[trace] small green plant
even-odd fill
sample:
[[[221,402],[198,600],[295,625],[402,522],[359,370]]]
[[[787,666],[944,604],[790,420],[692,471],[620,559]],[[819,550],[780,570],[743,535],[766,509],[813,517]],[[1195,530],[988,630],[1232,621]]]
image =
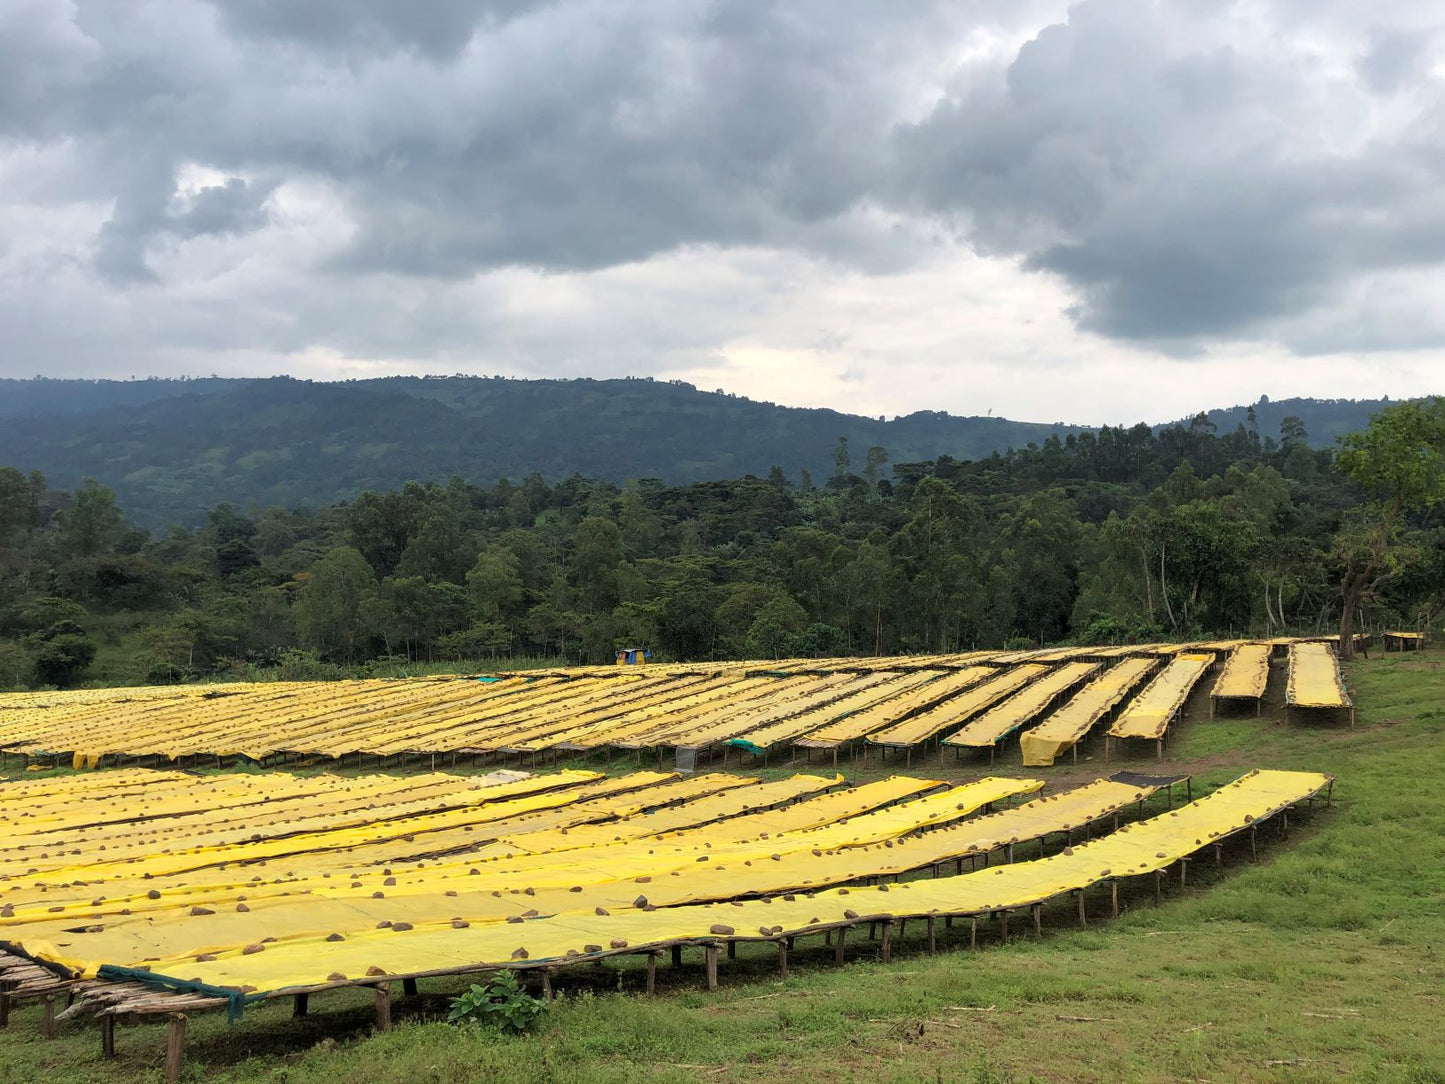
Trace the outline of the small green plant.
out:
[[[528,994],[522,986],[514,972],[504,971],[497,974],[485,987],[474,984],[464,993],[452,1000],[452,1007],[447,1019],[451,1024],[491,1022],[505,1032],[520,1034],[527,1031],[547,1012],[546,1003]]]

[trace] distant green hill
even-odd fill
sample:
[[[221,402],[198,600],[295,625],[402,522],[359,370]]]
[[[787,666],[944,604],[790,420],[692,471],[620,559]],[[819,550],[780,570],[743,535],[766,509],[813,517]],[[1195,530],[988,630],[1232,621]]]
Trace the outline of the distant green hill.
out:
[[[409,480],[443,480],[454,473],[478,484],[538,472],[553,480],[577,472],[611,481],[654,476],[672,484],[766,473],[776,464],[796,481],[804,469],[820,482],[833,472],[833,453],[840,435],[848,438],[854,469],[860,471],[869,446],[883,446],[893,462],[976,458],[1086,427],[923,412],[886,420],[817,409],[788,408],[653,379],[541,380],[396,377],[343,383],[317,383],[286,378],[118,381],[0,380],[0,465],[42,470],[54,485],[68,488],[91,476],[115,489],[123,505],[140,523],[195,522],[218,501],[263,505],[328,504],[370,489],[395,487]],[[1299,414],[1316,443],[1363,424],[1381,402],[1290,400],[1255,405],[1260,432],[1275,435],[1281,417]],[[1244,419],[1244,407],[1212,412],[1221,431]]]

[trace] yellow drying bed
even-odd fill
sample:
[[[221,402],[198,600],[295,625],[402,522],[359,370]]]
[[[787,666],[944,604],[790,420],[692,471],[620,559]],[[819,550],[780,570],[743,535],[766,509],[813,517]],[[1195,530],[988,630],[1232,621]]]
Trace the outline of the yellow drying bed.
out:
[[[1388,652],[1393,650],[1404,651],[1420,650],[1426,642],[1426,635],[1420,632],[1400,631],[1385,631],[1383,635],[1384,650]]]
[[[1190,693],[1214,662],[1213,654],[1177,654],[1150,683],[1117,717],[1107,733],[1110,738],[1146,738],[1162,742],[1163,735]]]
[[[847,694],[818,707],[807,709],[770,724],[753,727],[731,739],[730,744],[760,754],[775,746],[818,731],[861,711],[876,708],[886,709],[892,704],[896,710],[902,696],[916,692],[947,672],[940,670],[921,670],[904,673],[883,672],[886,676],[883,682]]]
[[[991,866],[965,874],[868,887],[840,887],[660,907],[647,896],[664,891],[655,881],[633,882],[620,895],[636,890],[632,905],[613,910],[580,897],[575,908],[554,911],[530,908],[502,921],[471,922],[455,912],[466,909],[460,896],[452,898],[452,916],[418,922],[360,919],[345,933],[321,930],[271,939],[254,936],[269,928],[284,929],[283,913],[297,904],[278,903],[273,917],[259,907],[246,944],[233,937],[206,944],[203,925],[221,914],[193,916],[183,921],[197,930],[186,953],[143,960],[155,975],[258,995],[410,975],[545,966],[684,944],[747,940],[777,941],[863,922],[939,916],[979,916],[1027,907],[1107,881],[1157,872],[1324,790],[1332,780],[1324,774],[1268,771],[1252,773],[1196,801],[1045,858]],[[934,844],[936,833],[926,833],[880,851],[882,867],[924,868],[940,854],[958,852],[963,827],[949,848]],[[1090,796],[1091,809],[1079,809],[1077,816],[1119,805],[1142,792],[1126,787],[1127,794]],[[78,958],[35,941],[23,946],[44,958],[72,962]],[[1058,831],[1044,803],[1032,803],[1031,824]],[[767,883],[768,858],[741,884]],[[975,849],[995,846],[1002,833],[982,830]]]
[[[842,718],[826,724],[794,741],[795,746],[803,748],[834,749],[902,720],[914,713],[929,708],[993,675],[998,671],[986,666],[971,666],[935,679],[921,687],[878,705],[853,712]]]
[[[1098,662],[1068,662],[1030,684],[1021,691],[986,711],[958,731],[944,738],[942,744],[948,746],[992,749],[1010,734],[1048,708],[1053,701],[1100,668]]]
[[[0,938],[48,959],[84,969],[103,961],[144,963],[160,954],[199,952],[233,934],[238,944],[374,928],[377,922],[450,920],[461,906],[468,922],[505,922],[541,908],[630,907],[641,883],[667,878],[659,890],[675,903],[858,877],[869,860],[845,858],[855,849],[891,850],[901,836],[947,826],[994,802],[1038,790],[1039,780],[987,779],[955,788],[930,780],[894,778],[840,790],[841,779],[805,775],[768,783],[736,776],[673,777],[649,772],[607,780],[586,772],[403,777],[192,776],[125,770],[0,788],[0,826],[9,841],[0,866]]]
[[[75,767],[94,767],[109,758],[238,757],[261,761],[282,754],[331,757],[460,754],[515,754],[674,747],[697,750],[732,741],[760,750],[789,741],[802,748],[834,749],[867,736],[876,744],[905,747],[962,724],[1051,665],[1076,664],[1125,655],[1177,656],[1191,645],[1134,645],[867,659],[837,659],[569,669],[479,679],[463,678],[214,684],[203,686],[0,694],[0,751],[31,757],[67,757]]]
[[[1074,758],[1077,762],[1077,743],[1110,711],[1135,689],[1157,664],[1155,657],[1124,658],[1095,679],[1048,716],[1043,722],[1022,734],[1019,740],[1025,767],[1050,766],[1065,749],[1075,749]]]
[[[958,695],[930,709],[867,737],[870,744],[899,748],[911,748],[935,736],[949,726],[965,721],[1049,671],[1047,666],[1026,663],[1014,666],[977,683]]]
[[[1353,704],[1344,686],[1337,656],[1327,643],[1315,642],[1293,643],[1289,648],[1286,702],[1289,707],[1317,709],[1349,709],[1353,726]]]
[[[1224,666],[1211,691],[1211,708],[1215,701],[1224,698],[1255,699],[1257,709],[1266,692],[1269,670],[1269,660],[1273,650],[1272,645],[1265,643],[1243,643],[1231,650]]]

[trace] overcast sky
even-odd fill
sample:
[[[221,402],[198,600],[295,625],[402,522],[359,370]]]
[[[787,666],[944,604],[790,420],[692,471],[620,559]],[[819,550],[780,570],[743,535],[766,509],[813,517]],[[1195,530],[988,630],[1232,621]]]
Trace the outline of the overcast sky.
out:
[[[292,375],[327,379],[409,372],[672,377],[777,402],[889,415],[923,409],[1090,423],[1163,420],[1268,394],[1360,397],[1445,391],[1445,4],[1340,0],[995,2],[864,0],[416,0],[0,0],[0,376]]]

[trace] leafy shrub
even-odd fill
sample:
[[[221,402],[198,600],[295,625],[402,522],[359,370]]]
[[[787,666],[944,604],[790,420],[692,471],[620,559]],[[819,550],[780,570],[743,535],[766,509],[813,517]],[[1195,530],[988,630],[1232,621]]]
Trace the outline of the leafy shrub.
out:
[[[527,1031],[544,1016],[548,1007],[544,1002],[527,994],[513,971],[503,971],[494,976],[485,988],[473,983],[467,992],[453,999],[448,1024],[491,1022],[505,1032],[519,1034]]]

